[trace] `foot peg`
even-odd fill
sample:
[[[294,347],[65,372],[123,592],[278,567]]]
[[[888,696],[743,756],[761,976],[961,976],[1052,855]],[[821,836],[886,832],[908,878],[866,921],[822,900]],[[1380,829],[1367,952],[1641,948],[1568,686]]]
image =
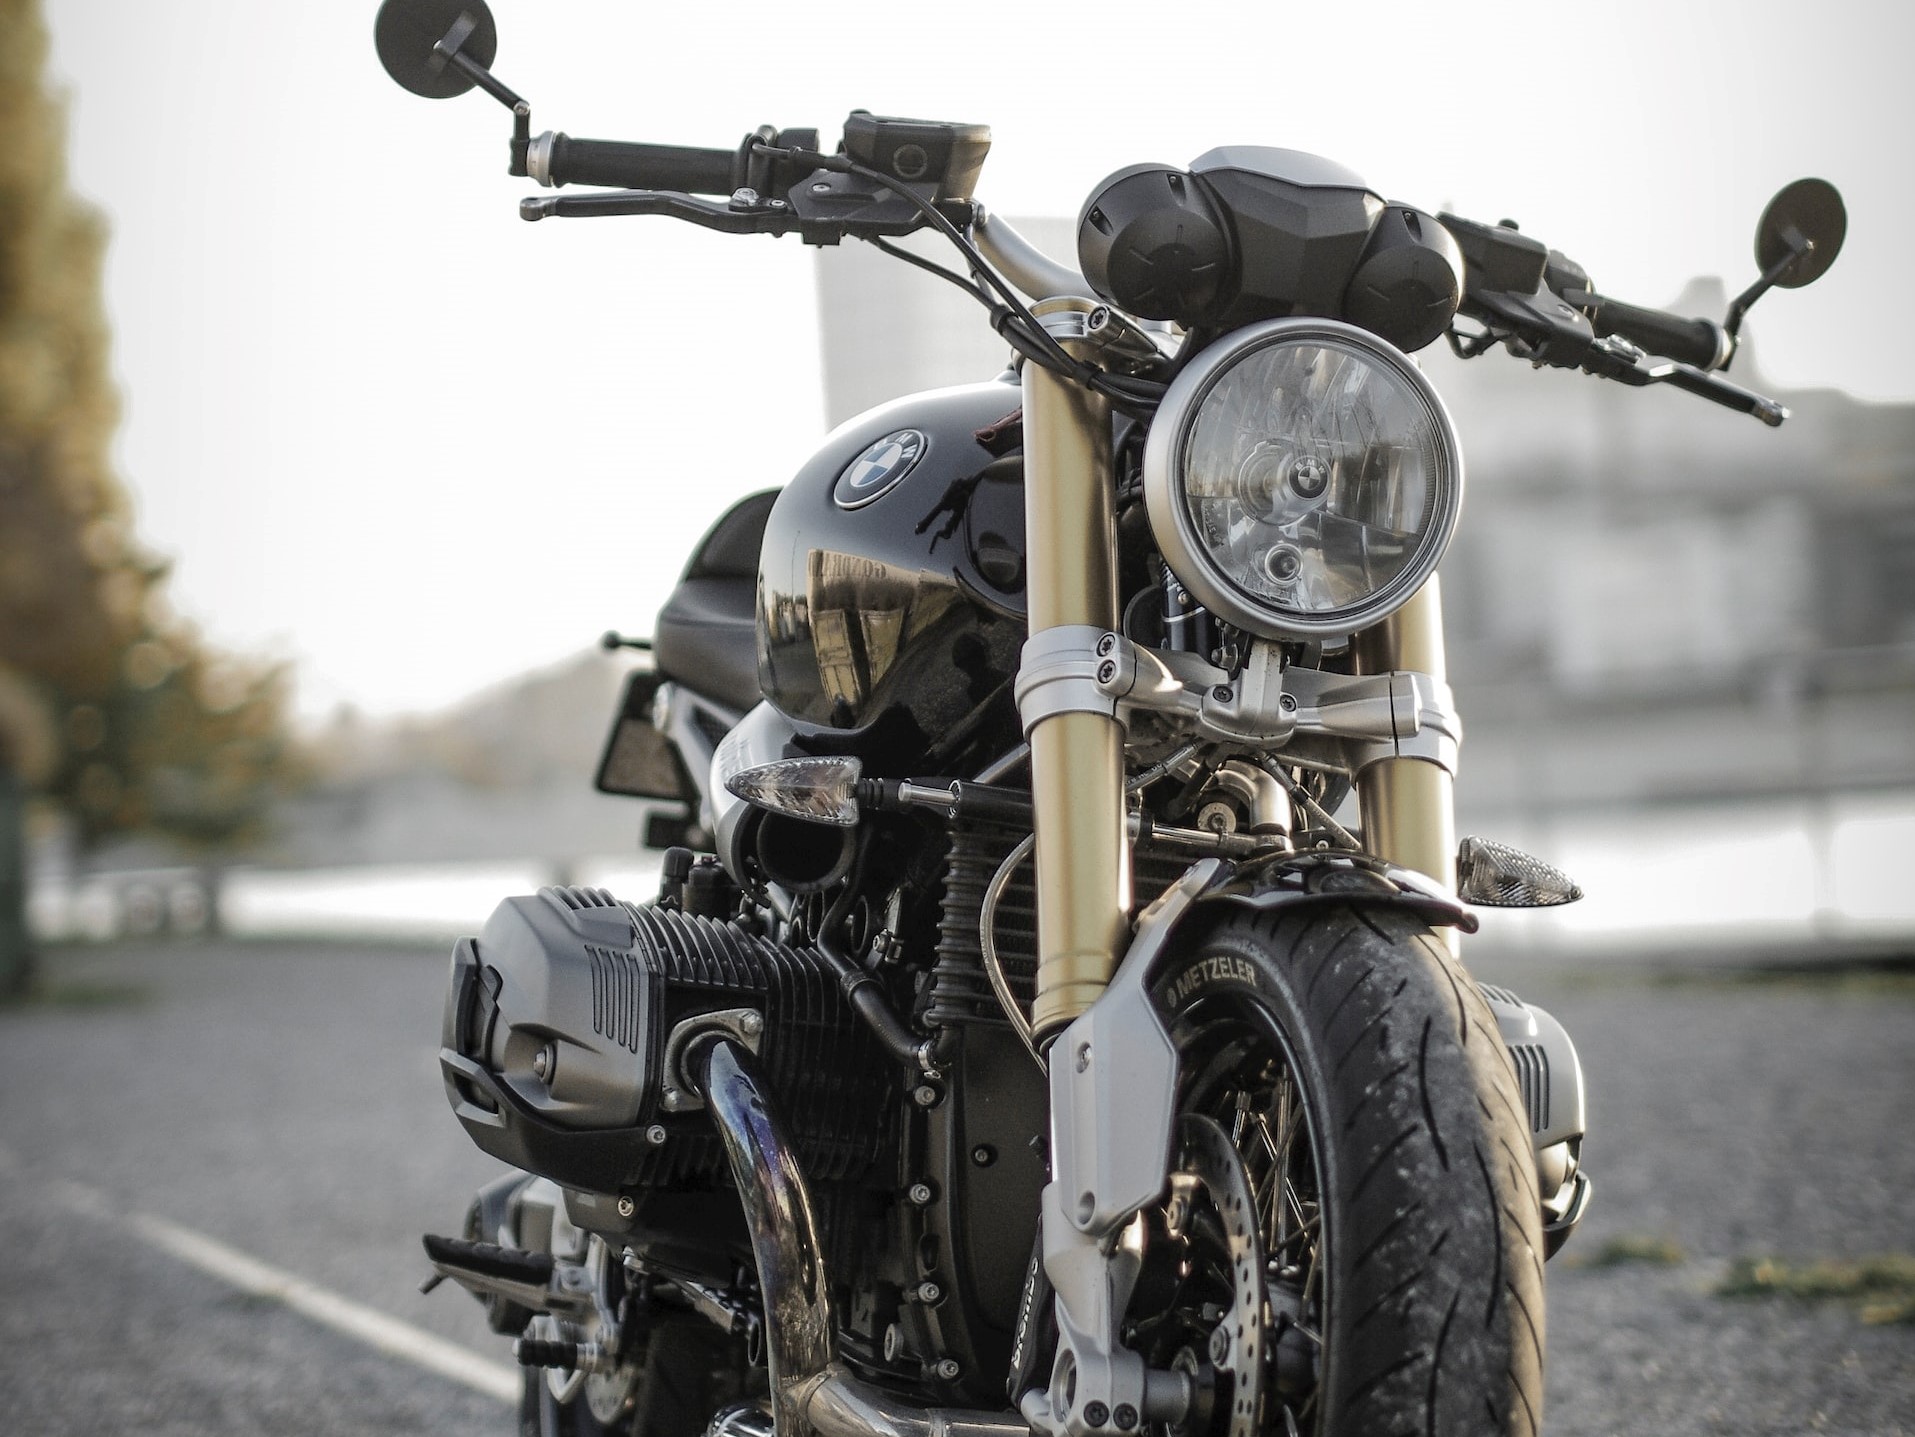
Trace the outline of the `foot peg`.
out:
[[[543,1288],[551,1281],[555,1259],[549,1254],[531,1252],[493,1244],[428,1234],[422,1238],[426,1253],[436,1267],[456,1269],[446,1274],[457,1278],[463,1273],[478,1278],[495,1279]]]
[[[556,1280],[560,1269],[552,1255],[437,1235],[426,1235],[422,1240],[436,1277],[449,1277],[483,1300],[498,1297],[534,1313],[573,1314],[589,1310],[592,1301],[589,1286],[581,1286],[574,1280]],[[576,1279],[576,1269],[566,1269],[564,1279]]]

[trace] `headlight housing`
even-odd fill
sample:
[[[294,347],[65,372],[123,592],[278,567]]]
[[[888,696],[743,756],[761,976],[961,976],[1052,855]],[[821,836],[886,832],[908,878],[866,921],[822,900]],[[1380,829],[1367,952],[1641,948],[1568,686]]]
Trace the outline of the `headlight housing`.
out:
[[[1210,346],[1177,376],[1165,396],[1146,442],[1143,483],[1153,535],[1171,571],[1217,617],[1263,637],[1342,637],[1371,626],[1404,604],[1434,571],[1456,529],[1464,469],[1454,424],[1428,380],[1400,351],[1362,329],[1335,321],[1292,317],[1249,326]]]

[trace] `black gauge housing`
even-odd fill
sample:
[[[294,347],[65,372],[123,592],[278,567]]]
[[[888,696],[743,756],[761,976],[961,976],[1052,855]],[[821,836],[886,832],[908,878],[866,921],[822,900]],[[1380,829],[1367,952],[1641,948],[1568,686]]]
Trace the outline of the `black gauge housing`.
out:
[[[1121,170],[1107,179],[1086,205],[1078,221],[1080,269],[1098,293],[1115,300],[1128,313],[1156,320],[1180,320],[1212,310],[1232,272],[1230,244],[1223,220],[1207,191],[1182,171],[1159,165],[1138,165]]]
[[[1412,353],[1439,338],[1448,328],[1463,298],[1464,266],[1461,251],[1454,237],[1434,217],[1406,206],[1390,204],[1379,217],[1344,296],[1342,318],[1384,338],[1403,351]]]
[[[1435,219],[1412,208],[1387,203],[1354,172],[1320,157],[1285,149],[1233,145],[1208,151],[1184,171],[1149,164],[1119,170],[1094,192],[1079,221],[1080,268],[1097,292],[1128,312],[1193,327],[1230,329],[1272,318],[1311,316],[1354,322],[1406,350],[1418,349],[1445,332],[1462,296],[1463,262],[1455,241]]]

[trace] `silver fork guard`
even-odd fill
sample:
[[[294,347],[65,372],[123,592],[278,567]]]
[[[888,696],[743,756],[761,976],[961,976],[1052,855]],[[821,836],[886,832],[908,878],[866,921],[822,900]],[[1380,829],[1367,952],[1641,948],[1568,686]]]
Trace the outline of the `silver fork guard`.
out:
[[[1140,1249],[1125,1233],[1141,1209],[1160,1195],[1169,1170],[1178,1066],[1175,1050],[1146,986],[1179,921],[1198,898],[1233,871],[1226,861],[1211,857],[1195,865],[1141,913],[1132,942],[1105,994],[1060,1034],[1050,1051],[1052,1182],[1043,1190],[1041,1214],[1043,1265],[1054,1290],[1059,1344],[1049,1386],[1026,1393],[1020,1408],[1034,1432],[1085,1437],[1111,1424],[1126,1432],[1148,1422],[1181,1422],[1194,1396],[1188,1377],[1153,1370],[1119,1341],[1119,1327],[1140,1267]]]

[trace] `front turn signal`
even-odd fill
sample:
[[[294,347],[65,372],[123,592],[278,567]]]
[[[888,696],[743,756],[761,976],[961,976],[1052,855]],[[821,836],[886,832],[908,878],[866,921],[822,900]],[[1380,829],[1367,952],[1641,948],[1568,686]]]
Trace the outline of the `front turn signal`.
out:
[[[1579,886],[1563,871],[1509,845],[1468,835],[1460,842],[1457,858],[1458,896],[1463,902],[1479,906],[1526,908],[1558,906],[1576,901],[1585,896]]]

